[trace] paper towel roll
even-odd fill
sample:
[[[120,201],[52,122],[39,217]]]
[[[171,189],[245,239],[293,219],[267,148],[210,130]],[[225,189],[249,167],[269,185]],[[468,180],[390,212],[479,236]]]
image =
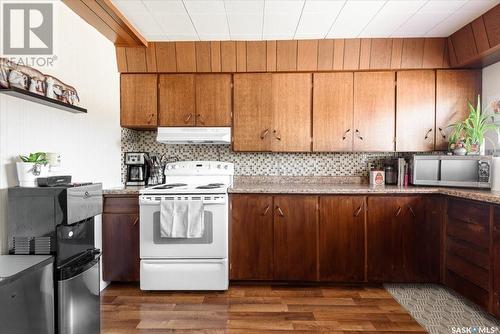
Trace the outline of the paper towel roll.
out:
[[[500,190],[500,157],[493,157],[492,166],[491,170],[492,169],[491,173],[492,177],[492,190]]]

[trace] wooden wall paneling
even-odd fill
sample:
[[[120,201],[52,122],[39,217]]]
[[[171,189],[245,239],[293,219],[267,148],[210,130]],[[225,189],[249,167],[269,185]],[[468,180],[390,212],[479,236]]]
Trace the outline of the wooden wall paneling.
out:
[[[485,26],[483,18],[483,16],[481,16],[470,23],[473,33],[476,46],[478,53],[482,53],[486,51],[490,48],[488,37]]]
[[[232,82],[232,78],[231,74],[206,74],[202,75],[196,75],[195,79],[196,91],[196,126],[209,126],[213,127],[222,126],[231,126],[232,96],[232,91],[231,86]]]
[[[331,39],[322,39],[324,40],[319,40],[318,45],[318,67],[317,65],[318,70],[323,71],[327,71],[332,70],[333,66],[333,40]]]
[[[177,72],[196,72],[196,51],[195,42],[175,42],[176,54]]]
[[[195,46],[196,56],[196,68],[197,72],[211,72],[211,49],[210,42],[206,41],[199,41],[201,42],[196,42]]]
[[[493,8],[484,14],[483,13],[483,18],[487,34],[490,47],[492,48],[500,44],[500,19],[499,21],[500,13],[500,5],[498,5]]]
[[[214,72],[221,72],[221,42],[219,41],[211,41],[210,44],[211,65],[211,71]]]
[[[426,38],[424,42],[423,64],[422,67],[427,69],[428,68],[443,68],[444,64],[445,38]]]
[[[353,72],[337,72],[335,73],[314,73],[313,108],[313,151],[352,151],[353,135],[354,132],[352,128],[353,114]]]
[[[404,39],[402,38],[394,38],[392,39],[393,43],[392,45],[391,60],[391,69],[400,69],[401,67],[402,54],[403,44]]]
[[[345,40],[343,39],[334,39],[333,61],[333,70],[342,70],[344,67],[344,52]],[[359,54],[358,56],[358,62],[359,60]]]
[[[221,68],[222,72],[236,72],[236,67],[237,69],[236,62],[236,42],[232,41],[222,41],[221,44]]]
[[[124,47],[116,47],[116,48],[117,68],[120,73],[124,72],[128,72],[127,62],[126,53],[126,48]]]
[[[247,45],[246,60],[247,66],[247,72],[266,72],[267,66],[267,52],[266,41],[248,41],[246,45]]]
[[[157,68],[156,55],[156,44],[154,43],[149,43],[148,47],[146,49],[146,64],[147,72],[156,73],[158,72]]]
[[[403,41],[402,57],[401,62],[401,69],[415,69],[422,68],[423,60],[424,46],[425,38],[405,38]]]
[[[361,41],[359,61],[359,69],[361,70],[368,69],[370,68],[371,48],[372,39],[364,38]]]
[[[299,40],[297,48],[297,71],[316,71],[318,68],[318,40]]]
[[[337,44],[335,44],[334,56],[334,69],[355,70],[359,70],[360,52],[361,43],[360,39],[345,39],[342,45],[340,45],[340,50],[336,50]],[[335,63],[338,59],[337,65]]]
[[[160,43],[156,43],[156,58],[157,68],[158,72],[162,73],[177,72],[176,51],[175,42],[162,42]]]
[[[267,70],[268,72],[272,72],[276,71],[276,67],[277,63],[276,59],[277,55],[277,45],[276,41],[267,41],[266,44],[266,62]]]
[[[391,69],[391,61],[392,47],[393,43],[391,38],[376,38],[372,40],[371,46],[370,61],[370,69]]]
[[[246,41],[237,41],[236,44],[236,56],[237,54],[236,61],[236,65],[237,63],[236,70],[238,72],[246,72],[247,70],[247,54]]]
[[[146,48],[142,47],[134,47],[130,48],[126,48],[127,67],[129,72],[147,72],[146,61]]]
[[[387,152],[394,151],[395,123],[395,73],[391,71],[383,72],[354,72],[354,118],[353,122],[354,126],[354,139],[353,150],[365,152],[368,151],[378,151]]]
[[[450,36],[452,43],[454,47],[457,61],[460,64],[464,63],[473,58],[478,54],[476,47],[474,36],[471,25],[468,24]]]
[[[444,43],[443,60],[443,68],[449,68],[450,66],[450,58],[448,46],[448,42],[447,39],[444,39]]]
[[[396,151],[404,152],[421,151],[434,151],[435,99],[435,72],[432,70],[416,70],[412,71],[397,71],[396,118]]]
[[[454,47],[450,36],[447,39],[447,48],[449,60],[449,63],[451,67],[455,67],[457,64],[457,60]]]
[[[281,40],[277,42],[277,71],[296,71],[297,67],[297,40]]]

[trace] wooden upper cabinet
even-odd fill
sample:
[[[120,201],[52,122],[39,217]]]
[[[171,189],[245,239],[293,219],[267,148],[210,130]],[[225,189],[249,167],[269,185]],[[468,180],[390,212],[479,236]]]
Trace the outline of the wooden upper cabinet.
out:
[[[272,111],[272,79],[271,74],[265,73],[260,74],[234,74],[234,105],[233,128],[233,151],[271,151]]]
[[[353,142],[353,131],[352,127],[353,117],[353,72],[341,72],[337,73],[314,73],[313,119],[313,151],[351,151]]]
[[[121,74],[121,109],[120,122],[122,127],[144,129],[157,128],[157,74]]]
[[[274,197],[274,250],[275,252],[274,263],[275,268],[274,275],[275,280],[290,280],[309,281],[318,280],[317,271],[318,267],[317,258],[317,243],[318,223],[317,219],[318,209],[318,196],[286,195]]]
[[[231,212],[230,267],[230,278],[237,280],[273,280],[273,258],[274,254],[273,237],[273,199],[271,195],[239,194],[233,194],[231,197]]]
[[[436,150],[446,150],[448,146],[448,137],[452,129],[449,126],[466,118],[468,114],[467,99],[475,106],[477,102],[477,97],[481,92],[481,70],[438,70],[436,80]]]
[[[431,70],[418,70],[414,71],[397,71],[396,106],[396,151],[404,152],[419,151],[434,151],[435,97],[435,72]]]
[[[321,196],[319,204],[320,209],[319,218],[319,231],[320,281],[352,282],[355,281],[360,282],[364,280],[365,266],[365,197],[361,196]]]
[[[159,126],[178,126],[180,127],[195,126],[195,75],[191,74],[165,74],[159,76]]]
[[[205,75],[196,75],[196,126],[210,126],[214,127],[227,126],[231,126],[232,95],[231,80],[231,74],[209,74]]]
[[[388,71],[386,72],[358,72],[354,73],[354,136],[353,151],[382,151],[384,152],[394,151],[395,123],[395,72]]]
[[[273,124],[271,136],[272,144],[272,150],[279,152],[300,152],[311,151],[311,139],[312,75],[309,73],[282,73],[278,74],[272,74],[272,93],[273,101],[272,105],[273,119]]]

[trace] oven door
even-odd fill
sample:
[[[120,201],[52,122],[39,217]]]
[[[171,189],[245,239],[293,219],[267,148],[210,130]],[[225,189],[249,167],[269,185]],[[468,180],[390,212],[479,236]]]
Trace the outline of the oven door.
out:
[[[140,255],[141,259],[195,258],[226,258],[228,255],[228,207],[226,194],[204,194],[200,195],[140,195]],[[160,231],[160,200],[173,200],[174,198],[181,200],[203,200],[204,208],[204,221],[205,227],[203,236],[200,238],[162,238]]]

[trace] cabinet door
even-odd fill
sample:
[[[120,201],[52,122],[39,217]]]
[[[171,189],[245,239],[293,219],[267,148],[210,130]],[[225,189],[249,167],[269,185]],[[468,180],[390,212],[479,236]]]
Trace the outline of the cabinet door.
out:
[[[481,70],[438,70],[436,80],[436,150],[447,150],[448,144],[448,137],[452,129],[449,126],[466,118],[468,114],[467,99],[475,106],[477,102],[477,97],[481,92]]]
[[[163,74],[159,76],[159,126],[173,126],[186,127],[195,125],[195,76],[192,74]]]
[[[493,230],[493,248],[492,252],[493,262],[493,269],[492,273],[493,277],[493,299],[492,312],[495,316],[500,317],[500,223]],[[499,223],[500,221],[500,211],[497,207],[495,210],[495,220]]]
[[[290,195],[286,196],[274,196],[274,239],[275,255],[274,259],[275,267],[274,278],[278,280],[293,280],[310,281],[317,280],[317,271],[318,267],[317,258],[317,243],[318,223],[317,219],[318,211],[318,198],[315,196],[305,196]]]
[[[230,251],[230,278],[237,280],[271,280],[273,277],[273,203],[272,196],[260,195],[236,195],[231,195],[231,228]]]
[[[435,72],[431,70],[424,70],[422,71],[397,71],[397,78],[396,119],[396,151],[408,152],[415,151],[434,151],[435,100]]]
[[[342,73],[314,73],[313,119],[313,151],[351,151],[353,138],[352,122],[353,118],[353,73],[348,72]]]
[[[233,151],[271,151],[272,123],[272,78],[271,74],[263,73],[258,74],[234,74],[234,103],[233,126]]]
[[[442,215],[442,211],[444,208],[441,197],[436,197],[426,198],[418,196],[413,196],[402,198],[404,205],[400,220],[402,227],[403,246],[402,251],[403,260],[402,265],[402,272],[398,276],[403,280],[407,282],[439,282],[440,272],[440,246]]]
[[[103,272],[103,280],[108,281],[139,281],[140,275],[139,233],[139,218],[138,214],[122,214],[104,213],[102,221]]]
[[[319,242],[320,280],[325,281],[335,281],[342,282],[363,281],[365,269],[365,197],[357,196],[320,196],[320,203],[319,234]]]
[[[273,117],[272,140],[272,150],[279,152],[298,152],[311,151],[311,119],[312,97],[312,75],[309,73],[282,73],[278,74],[272,74]]]
[[[380,196],[368,197],[367,234],[367,281],[385,282],[398,281],[402,279],[402,227],[400,223],[400,216],[403,214],[404,202],[400,197]]]
[[[354,77],[354,142],[353,147],[354,151],[381,151],[385,152],[394,151],[395,123],[395,72],[355,72]]]
[[[205,75],[196,75],[196,126],[203,126],[216,127],[227,126],[231,126],[232,95],[231,86],[231,74],[209,74]]]
[[[122,127],[145,129],[157,127],[157,74],[121,74],[121,108],[120,123]]]

